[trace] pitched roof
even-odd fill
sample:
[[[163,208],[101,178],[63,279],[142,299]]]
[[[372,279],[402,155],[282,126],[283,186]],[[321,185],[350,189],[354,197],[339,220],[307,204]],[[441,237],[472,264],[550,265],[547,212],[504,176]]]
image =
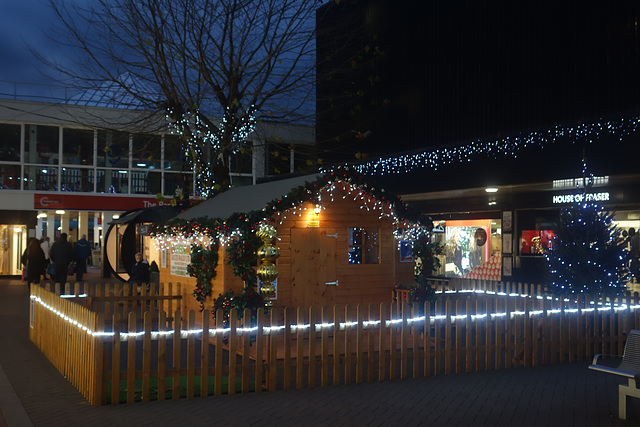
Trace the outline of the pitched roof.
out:
[[[322,177],[324,174],[312,174],[283,180],[264,183],[251,186],[236,187],[228,190],[179,214],[176,218],[187,220],[204,217],[225,219],[230,217],[234,214],[244,212],[250,212],[263,209],[267,204],[275,199],[281,199],[293,189],[315,181]]]

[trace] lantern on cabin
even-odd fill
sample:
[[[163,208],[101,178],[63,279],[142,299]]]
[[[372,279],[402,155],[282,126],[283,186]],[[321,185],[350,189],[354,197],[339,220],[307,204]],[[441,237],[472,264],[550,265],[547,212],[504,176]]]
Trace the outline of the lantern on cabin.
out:
[[[263,245],[258,249],[257,256],[260,261],[257,271],[257,276],[261,282],[260,289],[261,293],[267,301],[267,305],[272,305],[271,300],[275,294],[275,287],[273,283],[278,278],[278,271],[274,261],[280,256],[280,249],[273,245],[276,234],[276,229],[270,225],[261,225],[256,234],[262,241]]]

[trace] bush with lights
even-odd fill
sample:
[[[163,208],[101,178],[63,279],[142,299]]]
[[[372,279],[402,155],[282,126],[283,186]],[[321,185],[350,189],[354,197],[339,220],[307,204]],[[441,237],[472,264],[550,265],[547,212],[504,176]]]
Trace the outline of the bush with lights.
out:
[[[620,230],[613,222],[613,214],[589,200],[588,192],[577,197],[580,201],[561,211],[559,220],[555,227],[556,235],[551,248],[545,255],[548,267],[548,287],[550,291],[560,294],[574,294],[583,293],[617,295],[625,291],[628,274],[625,268],[627,256]]]

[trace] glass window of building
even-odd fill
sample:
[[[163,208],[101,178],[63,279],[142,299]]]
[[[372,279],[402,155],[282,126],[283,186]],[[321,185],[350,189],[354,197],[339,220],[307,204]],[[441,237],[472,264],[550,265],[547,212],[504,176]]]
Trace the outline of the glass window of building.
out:
[[[128,176],[128,170],[104,169],[98,169],[96,177],[96,191],[100,193],[129,193]]]
[[[24,190],[43,191],[58,191],[58,167],[30,166],[25,166],[24,169],[25,174],[24,181]]]
[[[21,127],[20,125],[6,124],[0,124],[0,161],[11,162],[20,162],[20,149]]]
[[[187,151],[183,147],[183,141],[181,137],[174,135],[165,135],[164,140],[164,166],[165,170],[178,171],[189,171],[190,169],[188,155]]]
[[[354,228],[349,228],[348,239],[349,248],[348,259],[349,264],[377,264],[380,262],[379,239],[379,233],[377,228],[367,228],[358,227]]]
[[[21,173],[20,172],[21,169],[20,165],[0,165],[0,189],[20,190]]]
[[[61,175],[61,191],[78,192],[94,192],[95,175],[93,169],[85,168],[82,169],[78,168],[62,168]]]
[[[146,171],[142,172],[138,171],[131,171],[131,193],[136,194],[157,194],[161,193],[161,180],[162,176],[161,172],[156,172]]]
[[[54,126],[30,125],[26,125],[25,130],[25,163],[48,164],[59,164],[59,128]]]
[[[188,197],[193,194],[193,181],[194,177],[192,173],[171,173],[165,172],[165,177],[164,190],[163,194],[166,196],[174,197],[177,190],[181,191],[184,197]]]
[[[129,134],[125,132],[121,132],[112,130],[98,130],[98,148],[97,152],[98,158],[98,167],[117,168],[128,168],[129,164]]]
[[[157,169],[161,167],[161,135],[135,134],[137,135],[133,135],[132,156],[132,168]]]
[[[63,164],[84,165],[88,165],[92,166],[94,163],[93,157],[94,149],[94,130],[81,129],[63,128]]]

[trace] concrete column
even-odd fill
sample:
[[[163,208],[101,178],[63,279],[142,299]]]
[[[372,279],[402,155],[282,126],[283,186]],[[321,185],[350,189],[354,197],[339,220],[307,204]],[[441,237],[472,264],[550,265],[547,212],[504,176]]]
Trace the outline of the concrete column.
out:
[[[88,235],[88,224],[89,212],[87,211],[79,211],[78,214],[78,226],[77,235],[75,239],[76,241],[80,239],[82,235]]]
[[[47,214],[42,211],[38,211],[37,223],[36,230],[36,238],[39,239],[44,235],[46,235],[45,227],[47,223],[47,217],[43,217],[42,214]]]
[[[52,212],[48,212],[47,215],[46,222],[47,226],[47,230],[46,234],[49,238],[50,240],[50,244],[51,244],[55,241],[56,235],[55,216]]]
[[[61,223],[61,228],[60,233],[65,233],[69,236],[69,219],[70,215],[69,212],[65,212],[65,213],[60,215]]]
[[[98,212],[94,212],[94,219],[93,236],[92,240],[94,244],[97,243],[99,248],[101,245],[101,236],[102,236],[100,227],[102,227],[102,213]]]

